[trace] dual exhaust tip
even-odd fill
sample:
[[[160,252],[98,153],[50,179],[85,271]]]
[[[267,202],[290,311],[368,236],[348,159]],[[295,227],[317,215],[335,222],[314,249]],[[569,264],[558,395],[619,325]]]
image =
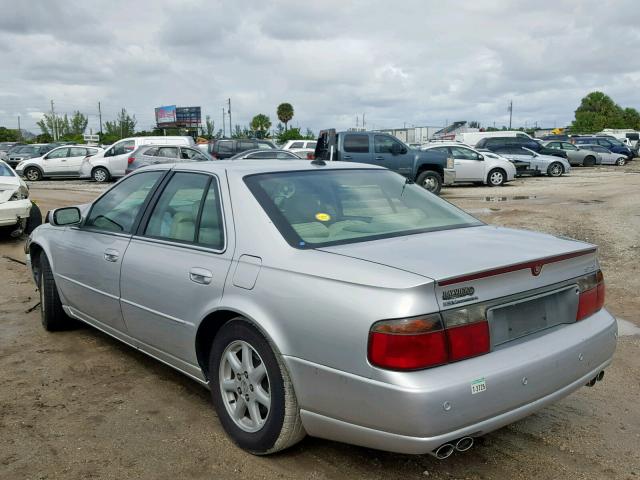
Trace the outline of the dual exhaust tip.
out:
[[[598,382],[602,380],[604,376],[604,371],[600,371],[599,373],[588,382],[587,382],[586,386],[592,387]]]
[[[464,452],[468,450],[472,447],[474,443],[474,439],[471,437],[462,437],[456,441],[444,444],[439,447],[431,452],[429,453],[433,456],[441,460],[443,460],[451,456],[456,451],[460,452]]]

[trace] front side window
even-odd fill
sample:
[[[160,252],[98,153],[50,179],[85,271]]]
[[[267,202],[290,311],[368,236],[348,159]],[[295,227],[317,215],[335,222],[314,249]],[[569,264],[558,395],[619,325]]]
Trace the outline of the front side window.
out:
[[[218,141],[216,145],[216,149],[218,153],[232,153],[233,151],[233,146],[232,141]]]
[[[289,244],[297,248],[310,248],[414,234],[431,231],[482,225],[479,221],[413,183],[408,183],[404,177],[387,170],[354,169],[350,170],[327,170],[292,172],[279,172],[246,176],[245,182],[272,221]]]
[[[314,141],[307,142],[306,147],[306,148],[311,149],[315,149],[317,144],[317,142],[315,141]]]
[[[351,153],[369,153],[369,139],[368,135],[350,134],[346,134],[344,140],[344,151]]]
[[[547,148],[554,149],[560,149],[562,148],[560,143],[558,142],[552,142],[547,145]]]
[[[386,153],[391,154],[392,152],[393,145],[397,145],[401,150],[402,144],[398,141],[387,135],[374,135],[374,147],[375,153]]]
[[[126,154],[130,153],[134,150],[135,144],[134,140],[129,140],[117,143],[109,151],[109,155],[104,156],[113,156]]]
[[[211,176],[202,174],[178,172],[171,179],[160,196],[147,225],[144,235],[157,238],[175,241],[201,244],[220,249],[223,241],[220,202],[216,183]]]
[[[47,159],[54,159],[65,158],[69,157],[69,149],[67,148],[62,148],[51,151],[47,156]]]
[[[256,147],[256,143],[249,141],[238,141],[237,146],[237,151],[240,152],[253,149]]]
[[[459,147],[451,147],[451,150],[453,158],[458,159],[478,160],[479,156],[474,152],[466,148]]]
[[[182,159],[198,161],[206,161],[207,159],[202,153],[196,150],[188,148],[181,148],[181,157]]]
[[[120,233],[130,233],[140,210],[150,193],[163,174],[163,172],[143,172],[126,178],[116,185],[94,203],[84,226],[89,228]]]

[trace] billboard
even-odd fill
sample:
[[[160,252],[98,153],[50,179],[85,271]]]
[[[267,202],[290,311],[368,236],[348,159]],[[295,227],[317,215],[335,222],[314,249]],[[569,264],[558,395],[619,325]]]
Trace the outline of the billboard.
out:
[[[168,106],[159,107],[155,109],[156,122],[158,126],[163,125],[172,124],[176,124],[176,110],[177,110],[175,105]]]

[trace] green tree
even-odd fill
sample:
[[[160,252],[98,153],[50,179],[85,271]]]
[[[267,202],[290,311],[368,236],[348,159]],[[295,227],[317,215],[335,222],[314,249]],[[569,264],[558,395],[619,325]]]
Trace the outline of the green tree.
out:
[[[215,129],[215,124],[213,120],[211,119],[210,115],[206,115],[205,122],[205,137],[209,139],[212,139],[214,135]]]
[[[6,142],[13,141],[18,141],[20,138],[20,136],[17,130],[18,129],[8,129],[5,127],[0,127],[0,141],[8,141]]]
[[[598,132],[605,128],[620,128],[624,123],[624,111],[610,97],[600,91],[595,91],[590,93],[582,99],[580,105],[575,112],[575,118],[571,128],[572,132],[577,133],[593,133]]]
[[[272,125],[270,120],[268,116],[263,114],[258,114],[253,117],[250,125],[252,130],[256,132],[256,135],[260,138],[264,138]]]
[[[42,134],[50,136],[52,138],[56,138],[60,139],[70,133],[70,126],[68,118],[66,114],[62,116],[56,115],[55,117],[50,113],[45,113],[40,121],[35,122],[40,129]]]
[[[299,128],[292,127],[292,128],[282,132],[276,137],[279,143],[283,143],[292,140],[297,140],[305,138],[301,133]]]
[[[623,116],[624,124],[622,128],[627,128],[636,130],[640,130],[640,113],[636,109],[632,108],[625,108],[623,111]]]
[[[69,129],[69,133],[76,136],[81,136],[84,134],[88,124],[88,118],[83,114],[79,111],[75,111],[72,116],[70,122]]]
[[[313,140],[317,138],[313,131],[311,129],[307,128],[304,138],[307,139]]]
[[[108,143],[116,141],[122,138],[134,136],[135,130],[135,126],[137,122],[135,115],[131,116],[127,113],[126,109],[123,108],[114,121],[107,121],[104,125],[104,134],[101,140]]]
[[[279,120],[285,124],[285,130],[289,129],[288,128],[288,122],[292,119],[294,115],[294,111],[293,106],[289,103],[281,103],[277,108],[277,116]]]

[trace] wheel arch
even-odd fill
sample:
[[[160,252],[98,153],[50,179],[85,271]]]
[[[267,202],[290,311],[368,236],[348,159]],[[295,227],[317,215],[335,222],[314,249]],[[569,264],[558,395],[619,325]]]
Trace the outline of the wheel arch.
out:
[[[488,185],[490,184],[489,179],[490,176],[492,172],[498,170],[503,174],[504,178],[503,183],[506,183],[508,180],[508,176],[507,172],[503,166],[499,165],[494,165],[489,168],[489,170],[484,179],[484,183]]]
[[[441,165],[429,163],[423,163],[419,165],[416,171],[414,181],[422,172],[427,171],[433,171],[439,174],[444,178],[444,167]]]
[[[209,313],[204,317],[198,326],[195,338],[195,347],[197,362],[206,380],[209,380],[209,358],[212,344],[215,337],[223,326],[234,318],[241,317],[249,323],[261,333],[274,350],[275,355],[280,355],[280,350],[273,338],[267,331],[262,324],[251,315],[241,309],[226,307],[221,307],[216,310]]]
[[[24,166],[22,171],[25,172],[26,172],[27,169],[32,168],[33,168],[39,171],[42,176],[43,179],[45,175],[44,172],[44,171],[40,165],[33,163]]]
[[[40,288],[40,260],[42,257],[42,255],[47,255],[44,249],[38,242],[31,242],[29,246],[28,252],[30,257],[31,263],[31,272],[35,282],[38,288]]]

